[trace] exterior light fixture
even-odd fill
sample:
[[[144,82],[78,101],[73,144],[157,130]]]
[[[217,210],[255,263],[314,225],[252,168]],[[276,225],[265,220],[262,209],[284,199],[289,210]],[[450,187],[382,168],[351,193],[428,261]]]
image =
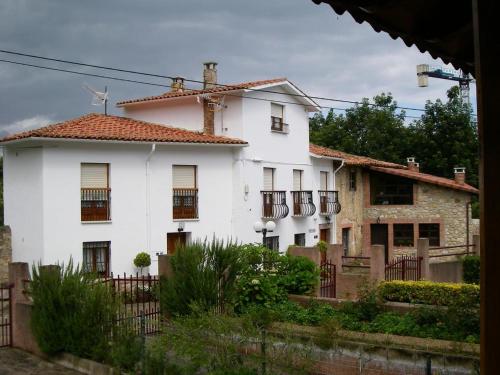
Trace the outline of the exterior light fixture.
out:
[[[184,231],[185,226],[185,222],[179,222],[178,225],[178,229],[177,229],[179,233]]]
[[[267,221],[264,225],[261,221],[256,221],[253,226],[254,230],[258,233],[262,233],[263,237],[263,239],[262,244],[265,245],[266,236],[268,232],[273,232],[276,227],[276,226],[275,222],[271,221]]]

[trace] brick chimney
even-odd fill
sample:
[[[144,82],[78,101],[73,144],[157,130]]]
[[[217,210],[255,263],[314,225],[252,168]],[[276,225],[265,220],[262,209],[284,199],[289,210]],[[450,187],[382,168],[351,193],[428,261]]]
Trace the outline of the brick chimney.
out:
[[[419,163],[418,163],[415,161],[415,157],[408,157],[407,160],[408,170],[412,171],[419,172]]]
[[[182,77],[174,77],[171,84],[171,91],[174,92],[183,92],[184,90],[184,78]]]
[[[206,62],[202,65],[204,65],[203,78],[204,84],[203,88],[208,89],[216,87],[217,81],[217,72],[216,68],[217,64],[216,62]]]
[[[211,89],[217,87],[217,72],[216,68],[217,64],[216,62],[204,62],[203,81],[204,82],[203,89]],[[214,116],[214,111],[209,107],[210,99],[205,97],[203,100],[203,109],[204,125],[203,132],[206,134],[214,134],[215,123]]]
[[[465,168],[463,167],[455,167],[454,170],[455,182],[457,182],[459,184],[465,184]]]

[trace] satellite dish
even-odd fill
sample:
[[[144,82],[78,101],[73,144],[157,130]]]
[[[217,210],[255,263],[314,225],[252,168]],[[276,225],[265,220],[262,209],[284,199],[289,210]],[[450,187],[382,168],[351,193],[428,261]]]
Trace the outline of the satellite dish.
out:
[[[100,92],[94,89],[88,85],[87,84],[83,84],[83,88],[85,89],[92,94],[92,99],[91,104],[97,106],[105,105],[108,99],[108,96],[107,87],[104,92]]]

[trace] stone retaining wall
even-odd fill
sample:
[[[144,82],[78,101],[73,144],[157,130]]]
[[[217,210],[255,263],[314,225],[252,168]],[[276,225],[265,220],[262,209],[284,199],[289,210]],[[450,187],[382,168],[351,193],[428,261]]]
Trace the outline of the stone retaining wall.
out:
[[[12,260],[11,232],[10,227],[8,226],[0,227],[0,284],[7,282],[9,278],[8,275],[8,265]]]

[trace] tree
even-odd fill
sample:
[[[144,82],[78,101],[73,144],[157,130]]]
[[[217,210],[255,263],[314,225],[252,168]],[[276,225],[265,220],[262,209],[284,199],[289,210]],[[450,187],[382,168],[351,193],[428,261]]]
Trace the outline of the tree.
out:
[[[397,104],[390,93],[386,94],[382,93],[373,98],[375,106],[369,104],[369,100],[365,98],[358,104],[346,110],[345,114],[337,115],[331,110],[325,118],[321,113],[314,116],[310,122],[310,137],[312,142],[321,145],[358,155],[371,157],[382,160],[401,163],[408,157],[408,128],[404,125],[405,112],[397,113]]]
[[[410,146],[414,155],[420,163],[421,169],[424,172],[453,179],[453,167],[465,167],[467,183],[478,186],[479,145],[478,141],[477,126],[471,119],[471,107],[461,100],[458,86],[454,86],[447,91],[448,100],[445,104],[439,99],[434,102],[426,101],[425,112],[420,119],[414,122],[409,126],[410,138]]]

